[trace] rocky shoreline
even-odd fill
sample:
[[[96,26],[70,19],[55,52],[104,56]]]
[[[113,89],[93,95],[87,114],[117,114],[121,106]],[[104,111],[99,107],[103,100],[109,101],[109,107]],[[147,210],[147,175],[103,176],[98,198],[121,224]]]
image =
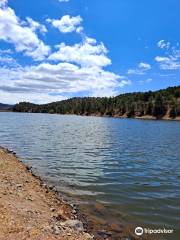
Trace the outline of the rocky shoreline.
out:
[[[0,240],[21,240],[25,239],[32,240],[53,240],[57,239],[68,240],[87,240],[94,239],[94,236],[86,232],[83,222],[78,219],[78,215],[76,207],[59,198],[55,189],[44,184],[40,178],[35,176],[31,171],[31,168],[26,166],[16,157],[14,153],[3,148],[0,148]]]

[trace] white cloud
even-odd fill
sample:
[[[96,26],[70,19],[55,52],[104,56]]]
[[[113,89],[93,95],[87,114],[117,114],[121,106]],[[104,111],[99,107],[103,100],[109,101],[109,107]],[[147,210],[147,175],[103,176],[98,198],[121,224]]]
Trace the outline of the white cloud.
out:
[[[170,47],[170,42],[166,42],[165,40],[160,40],[157,44],[158,47],[162,49],[169,49]]]
[[[5,7],[7,5],[8,1],[9,0],[0,0],[0,7]]]
[[[22,94],[17,93],[5,92],[0,90],[0,101],[1,103],[14,104],[20,102],[25,102],[23,101],[29,102],[33,102],[38,104],[42,104],[52,102],[58,101],[66,99],[66,97],[62,96],[52,96],[47,94],[41,93],[40,92],[37,96],[37,93],[20,93]]]
[[[83,27],[81,25],[82,21],[83,21],[81,17],[80,16],[72,17],[68,15],[63,16],[61,19],[58,20],[56,19],[47,19],[47,22],[50,22],[54,27],[60,29],[58,30],[63,33],[67,33],[74,32],[75,31],[79,33],[83,31]]]
[[[42,33],[46,33],[47,32],[47,28],[42,24],[41,24],[38,22],[33,20],[32,18],[28,17],[26,18],[28,23],[29,23],[29,25],[33,32],[36,32],[34,31],[38,30]]]
[[[162,40],[159,42],[158,43],[161,49],[165,49],[167,51],[164,54],[164,56],[157,56],[156,55],[155,60],[159,65],[160,69],[165,70],[180,70],[180,50],[175,47],[176,46],[170,47],[171,45],[168,41],[168,43],[163,40]],[[176,45],[179,46],[179,44]]]
[[[0,73],[1,77],[0,86],[0,102],[13,103],[21,101],[28,101],[40,103],[50,102],[65,99],[72,93],[86,92],[90,96],[111,96],[117,94],[117,89],[132,83],[126,77],[118,75],[110,71],[103,69],[112,63],[107,54],[108,52],[103,43],[99,43],[93,38],[89,38],[82,34],[83,40],[79,43],[70,46],[64,43],[57,45],[55,52],[50,53],[51,49],[40,39],[37,32],[46,34],[47,30],[45,26],[29,17],[23,20],[16,16],[14,10],[3,4],[0,9],[0,40],[14,45],[16,51],[9,49],[0,50]],[[49,19],[53,26],[57,27],[62,32],[75,32],[82,33],[83,29],[82,24],[82,19],[80,16],[74,17],[67,15],[58,20]],[[33,62],[30,66],[20,66],[13,57],[15,52],[22,52],[25,56],[29,56],[34,60],[45,60],[47,61],[35,65]],[[147,68],[142,62],[140,68]]]
[[[128,70],[128,74],[131,74],[134,75],[132,74],[137,75],[144,75],[146,71],[150,70],[151,69],[151,65],[147,63],[142,62],[140,63],[139,63],[137,68],[134,69],[130,69]]]
[[[175,56],[170,56],[166,57],[156,56],[155,59],[156,62],[159,63],[160,68],[163,70],[180,70],[180,58]]]
[[[10,49],[0,49],[0,54],[10,54],[14,52]]]
[[[18,65],[17,61],[12,56],[13,53],[11,49],[0,49],[0,66],[8,65],[10,68],[10,66],[13,67],[17,67]]]
[[[149,79],[141,80],[140,79],[139,84],[142,84],[140,85],[152,82],[154,80],[151,78],[147,78]]]
[[[37,27],[37,22],[36,22],[31,19],[31,26],[27,26],[28,22],[22,21],[17,17],[13,9],[9,8],[10,7],[6,7],[4,8],[0,8],[0,40],[3,41],[10,43],[14,45],[17,52],[22,52],[26,55],[28,56],[32,56],[35,60],[42,60],[48,55],[50,51],[50,47],[46,45],[40,40],[35,32],[35,31]],[[36,28],[35,25],[33,30],[32,28],[32,24],[36,24]],[[43,27],[39,24],[38,28],[42,28]]]
[[[15,63],[16,62],[15,59],[11,58],[13,57],[7,56],[1,56],[0,54],[0,63]]]
[[[144,71],[150,70],[151,69],[151,65],[150,64],[141,62],[141,64],[140,62],[138,66],[139,68],[140,69]]]
[[[69,0],[59,0],[59,2],[69,2]]]
[[[69,62],[78,64],[84,67],[91,67],[93,66],[104,67],[111,64],[111,60],[106,56],[107,52],[107,50],[104,45],[103,43],[97,44],[96,40],[91,38],[86,37],[82,43],[79,43],[72,46],[69,46],[63,43],[57,46],[60,49],[56,52],[52,53],[49,57],[50,60],[59,61]]]
[[[70,93],[76,93],[84,91],[89,92],[89,95],[93,95],[93,96],[99,92],[101,95],[115,95],[117,87],[122,87],[131,83],[126,78],[104,70],[96,66],[94,67],[79,67],[75,65],[68,63],[59,63],[57,64],[43,63],[36,66],[30,66],[25,68],[19,67],[8,69],[10,68],[0,68],[1,81],[0,84],[0,90],[3,94],[1,94],[0,101],[3,101],[4,93],[9,93],[10,99],[8,100],[12,102],[15,97],[19,96],[19,99],[27,94],[27,101],[31,100],[32,101],[39,101],[39,94],[42,94],[48,98],[43,101],[47,102],[52,99],[52,94],[59,94],[61,100],[62,95],[66,96]],[[56,97],[58,101],[58,96],[56,96]],[[34,98],[36,95],[36,99]]]

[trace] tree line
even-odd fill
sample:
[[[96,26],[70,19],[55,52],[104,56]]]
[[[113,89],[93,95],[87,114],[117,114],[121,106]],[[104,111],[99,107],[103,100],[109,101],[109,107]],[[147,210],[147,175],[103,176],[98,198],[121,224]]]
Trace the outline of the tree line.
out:
[[[64,114],[89,115],[109,116],[124,117],[142,117],[147,115],[152,116],[158,118],[162,118],[165,116],[172,118],[180,117],[180,86],[175,87],[169,87],[169,88],[157,91],[139,92],[122,94],[115,97],[96,97],[85,97],[81,98],[79,97],[61,101],[45,104],[40,105],[27,102],[22,102],[17,104],[13,107],[13,111],[21,112],[44,113],[51,113]]]

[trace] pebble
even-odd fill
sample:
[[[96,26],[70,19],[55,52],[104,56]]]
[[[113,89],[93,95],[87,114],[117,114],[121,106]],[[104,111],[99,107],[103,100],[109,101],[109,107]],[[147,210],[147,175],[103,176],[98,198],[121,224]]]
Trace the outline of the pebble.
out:
[[[94,239],[94,236],[92,236],[88,233],[84,233],[84,237],[87,239],[92,240],[90,239]]]
[[[58,235],[62,232],[61,231],[57,225],[53,226],[53,233],[57,235]]]
[[[73,208],[76,206],[72,203],[68,204]]]
[[[77,213],[75,209],[71,211],[73,212],[71,213],[76,214]]]
[[[84,231],[83,223],[81,221],[77,220],[68,220],[64,222],[61,222],[60,225],[64,227],[68,227],[75,230],[76,231],[80,232]]]
[[[28,232],[32,230],[32,227],[28,226],[27,229]]]
[[[26,200],[33,201],[33,199],[29,197],[27,197]]]
[[[121,227],[114,223],[113,222],[110,226],[111,230],[115,231],[116,232],[122,232],[122,228]]]
[[[102,231],[98,231],[98,235],[104,238],[107,238],[111,236],[112,234],[105,231],[106,230],[100,230]]]
[[[29,172],[32,168],[32,167],[26,166],[26,168]]]
[[[57,209],[54,208],[50,208],[50,211],[53,212]]]

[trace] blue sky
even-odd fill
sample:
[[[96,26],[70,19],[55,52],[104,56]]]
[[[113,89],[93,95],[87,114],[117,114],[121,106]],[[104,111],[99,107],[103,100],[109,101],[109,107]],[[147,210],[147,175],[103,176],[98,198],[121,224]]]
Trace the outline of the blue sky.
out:
[[[39,103],[51,102],[76,96],[114,96],[126,92],[154,90],[171,86],[180,85],[180,19],[179,15],[180,9],[180,0],[153,0],[149,1],[141,0],[63,0],[15,0],[0,0],[0,72],[1,76],[0,85],[0,102],[11,103],[22,101],[29,101]]]

